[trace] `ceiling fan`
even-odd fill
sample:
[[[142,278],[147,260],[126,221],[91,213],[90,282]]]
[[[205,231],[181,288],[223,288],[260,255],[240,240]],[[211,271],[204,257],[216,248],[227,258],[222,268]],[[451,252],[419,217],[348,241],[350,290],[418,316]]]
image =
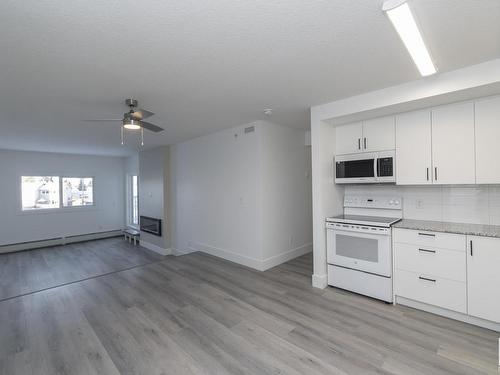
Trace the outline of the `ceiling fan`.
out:
[[[125,100],[125,104],[131,109],[128,112],[124,113],[123,118],[107,119],[99,119],[83,120],[89,122],[106,122],[104,121],[120,122],[122,123],[121,127],[121,144],[124,145],[124,138],[123,129],[132,130],[141,130],[141,145],[143,145],[143,133],[144,129],[157,133],[163,131],[164,129],[156,125],[149,122],[144,121],[144,119],[152,116],[155,114],[153,112],[143,109],[137,107],[138,105],[138,101],[134,99],[130,98]]]

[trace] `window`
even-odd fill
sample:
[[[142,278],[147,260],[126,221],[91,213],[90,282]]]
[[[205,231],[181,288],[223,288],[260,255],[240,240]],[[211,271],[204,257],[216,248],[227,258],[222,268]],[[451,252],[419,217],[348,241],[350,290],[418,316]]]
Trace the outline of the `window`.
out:
[[[72,177],[63,177],[62,182],[62,198],[63,207],[84,206],[93,205],[93,178],[85,177],[86,178]]]
[[[138,212],[138,176],[132,176],[131,185],[132,183],[131,190],[131,200],[132,198],[131,207],[131,223],[135,225],[139,225]]]
[[[22,176],[22,209],[25,210],[47,209],[60,208],[60,187],[59,182],[60,180],[58,176]]]
[[[22,176],[21,181],[22,203],[22,211],[45,209],[56,209],[70,207],[89,206],[94,204],[93,195],[93,189],[94,179],[91,177],[71,177],[49,176]]]

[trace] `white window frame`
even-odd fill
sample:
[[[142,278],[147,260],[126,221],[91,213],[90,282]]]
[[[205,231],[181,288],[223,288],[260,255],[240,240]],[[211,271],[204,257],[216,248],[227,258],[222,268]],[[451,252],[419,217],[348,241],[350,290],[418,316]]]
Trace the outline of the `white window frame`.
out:
[[[138,200],[138,206],[137,204],[138,212],[137,211],[138,219],[138,223],[133,223],[133,190],[132,185],[133,181],[133,177],[136,176],[137,180],[137,194],[139,198],[139,189],[140,191],[139,181],[139,176],[136,174],[127,174],[126,177],[126,223],[127,227],[138,229],[139,227],[139,199]]]
[[[97,208],[95,190],[95,183],[96,179],[95,176],[84,176],[67,174],[53,173],[34,173],[30,174],[26,173],[19,177],[18,202],[19,212],[17,213],[24,215],[38,214],[57,213],[77,211],[95,210]],[[29,176],[37,176],[42,177],[47,176],[59,178],[59,207],[38,209],[24,209],[22,199],[22,191],[23,177],[27,177]],[[75,206],[63,206],[63,199],[62,184],[63,178],[92,178],[93,198],[93,205]]]

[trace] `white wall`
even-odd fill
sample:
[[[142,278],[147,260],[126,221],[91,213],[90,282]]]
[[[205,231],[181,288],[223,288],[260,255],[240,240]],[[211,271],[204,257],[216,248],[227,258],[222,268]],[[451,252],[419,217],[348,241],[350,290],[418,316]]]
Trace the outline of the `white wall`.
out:
[[[175,170],[176,190],[176,240],[175,248],[182,252],[200,250],[216,252],[228,259],[241,262],[258,262],[262,257],[260,244],[262,237],[260,221],[261,215],[259,174],[260,170],[259,139],[257,132],[244,135],[243,130],[245,126],[239,126],[172,146],[172,156]]]
[[[403,197],[403,218],[412,219],[483,224],[500,225],[500,185],[448,186],[406,186],[384,185],[373,185],[367,186],[353,185],[345,187],[346,194],[364,194],[399,195]]]
[[[124,159],[117,157],[108,157],[0,150],[0,190],[1,194],[0,203],[0,245],[10,244],[107,231],[123,229],[124,223]],[[24,175],[90,176],[95,178],[94,185],[94,195],[95,207],[71,208],[63,211],[59,210],[44,213],[40,212],[21,212],[21,178]]]
[[[162,236],[156,236],[145,232],[141,232],[141,245],[165,255],[170,252],[170,222],[172,219],[167,215],[169,200],[169,185],[168,181],[169,177],[169,146],[163,146],[140,152],[139,157],[139,215],[160,219],[162,220]]]
[[[310,181],[306,176],[309,149],[304,145],[305,132],[265,122],[256,122],[225,130],[172,146],[171,156],[175,196],[173,207],[176,219],[173,236],[176,250],[181,253],[196,250],[204,251],[258,269],[265,269],[309,250],[311,245],[310,190]],[[244,134],[244,128],[254,126],[255,132]]]
[[[305,145],[306,141],[305,132],[273,124],[265,123],[259,127],[260,137],[262,141],[261,149],[262,177],[260,178],[263,203],[262,221],[263,225],[263,261],[270,263],[275,259],[281,258],[285,260],[287,253],[291,257],[299,255],[305,251],[312,251],[312,219],[311,148]]]
[[[139,154],[135,154],[135,155],[125,158],[125,173],[128,175],[139,175]]]

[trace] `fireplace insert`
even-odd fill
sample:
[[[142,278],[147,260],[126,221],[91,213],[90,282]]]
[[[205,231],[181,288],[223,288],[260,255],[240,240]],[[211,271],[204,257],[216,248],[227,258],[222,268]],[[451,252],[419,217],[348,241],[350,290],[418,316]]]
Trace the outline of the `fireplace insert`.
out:
[[[153,234],[157,236],[161,236],[161,229],[162,225],[161,224],[162,220],[144,216],[140,216],[140,229],[141,231]]]

